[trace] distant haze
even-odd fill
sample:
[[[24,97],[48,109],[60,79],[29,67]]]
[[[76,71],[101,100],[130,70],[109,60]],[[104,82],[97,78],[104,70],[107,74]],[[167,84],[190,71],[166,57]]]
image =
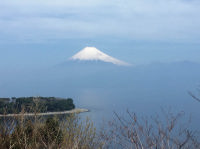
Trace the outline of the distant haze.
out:
[[[61,65],[40,70],[10,73],[2,72],[0,80],[0,85],[1,97],[24,96],[44,96],[69,97],[73,98],[77,107],[90,109],[92,111],[88,115],[96,122],[100,121],[104,118],[111,118],[113,115],[113,111],[122,112],[126,112],[127,107],[131,111],[141,114],[147,115],[148,114],[154,114],[160,111],[161,108],[167,109],[169,108],[176,112],[183,111],[189,115],[191,114],[194,126],[199,124],[199,108],[200,104],[189,95],[188,90],[195,94],[197,93],[196,89],[200,83],[200,64],[187,61],[168,63],[157,63],[146,65],[124,67],[101,61],[67,61]]]
[[[80,0],[0,0],[0,97],[23,96],[45,96],[72,97],[75,101],[76,105],[85,108],[91,109],[94,118],[100,119],[100,115],[106,116],[116,110],[120,111],[124,111],[128,108],[133,111],[146,114],[149,113],[157,112],[160,107],[172,107],[172,109],[185,111],[194,116],[193,120],[196,120],[199,125],[199,104],[188,95],[188,91],[196,93],[195,89],[199,86],[200,82],[200,0]]]

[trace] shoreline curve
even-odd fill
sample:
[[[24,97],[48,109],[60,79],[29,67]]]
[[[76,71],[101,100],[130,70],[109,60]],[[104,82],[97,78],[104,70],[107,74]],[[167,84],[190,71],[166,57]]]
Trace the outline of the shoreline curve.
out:
[[[65,114],[78,113],[89,112],[89,110],[87,109],[77,108],[75,109],[74,109],[66,111],[51,112],[41,113],[26,113],[12,114],[0,114],[0,117],[8,117],[23,116],[39,116],[54,115],[60,115]]]

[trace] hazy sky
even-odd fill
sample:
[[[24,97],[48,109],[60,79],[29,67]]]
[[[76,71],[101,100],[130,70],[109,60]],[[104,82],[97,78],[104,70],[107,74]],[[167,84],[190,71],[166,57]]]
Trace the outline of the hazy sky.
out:
[[[200,0],[75,0],[71,1],[67,0],[0,0],[0,68],[5,68],[9,67],[15,63],[15,68],[24,66],[24,65],[37,67],[43,65],[52,64],[61,62],[74,54],[86,46],[94,46],[107,53],[122,60],[137,64],[159,61],[169,62],[186,60],[195,61],[200,61]]]
[[[199,105],[186,93],[196,87],[196,82],[199,86],[199,69],[196,67],[189,69],[187,65],[179,68],[178,66],[171,69],[166,65],[160,65],[165,69],[145,69],[133,69],[141,66],[134,67],[130,74],[123,76],[119,76],[115,71],[106,73],[101,77],[99,72],[96,77],[91,74],[86,77],[81,75],[85,68],[74,72],[67,68],[62,71],[48,71],[55,65],[62,63],[82,49],[87,46],[93,46],[106,53],[116,58],[134,65],[148,64],[156,62],[170,63],[180,61],[190,61],[200,63],[200,0],[0,0],[0,97],[25,96],[46,96],[73,97],[76,104],[79,99],[79,105],[88,105],[95,108],[94,104],[98,105],[96,111],[106,111],[104,115],[130,107],[134,110],[154,112],[161,104],[165,106],[170,104],[177,110],[186,111],[192,111],[198,116],[193,120],[198,120],[197,124],[199,125]],[[109,111],[104,110],[103,106],[108,107]],[[103,89],[97,90],[95,90],[95,87]],[[168,66],[174,66],[174,63]]]

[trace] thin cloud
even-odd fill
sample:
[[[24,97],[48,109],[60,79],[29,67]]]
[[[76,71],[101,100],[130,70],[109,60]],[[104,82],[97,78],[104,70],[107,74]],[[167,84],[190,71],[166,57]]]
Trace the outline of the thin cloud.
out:
[[[200,34],[199,28],[200,24],[199,16],[200,12],[200,2],[195,0],[191,1],[181,0],[120,0],[115,1],[113,0],[108,1],[102,0],[88,0],[84,1],[80,0],[69,1],[62,0],[54,1],[56,0],[36,1],[32,0],[28,1],[24,0],[4,0],[0,2],[0,31],[1,33],[0,38],[1,42],[13,40],[17,42],[25,41],[30,42],[44,41],[50,39],[81,38],[90,38],[111,36],[116,37],[128,38],[138,40],[160,40],[164,41],[191,42],[199,42]]]

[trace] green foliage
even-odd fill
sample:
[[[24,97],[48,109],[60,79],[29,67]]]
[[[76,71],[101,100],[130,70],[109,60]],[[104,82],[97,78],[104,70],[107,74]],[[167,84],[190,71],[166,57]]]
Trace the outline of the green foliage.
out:
[[[60,128],[59,127],[59,123],[58,119],[56,119],[51,117],[47,119],[45,124],[43,128],[42,126],[40,133],[41,133],[42,140],[43,139],[45,144],[48,144],[50,142],[55,142],[58,146],[63,140],[63,134]]]
[[[0,98],[0,102],[4,102],[8,103],[10,100],[10,98]]]
[[[22,97],[18,98],[12,97],[12,99],[6,99],[0,98],[0,114],[4,114],[4,113],[8,114],[13,113],[20,113],[21,111],[25,111],[30,113],[35,112],[48,112],[63,111],[70,110],[75,108],[75,104],[74,106],[72,98],[64,99],[52,97],[36,97],[38,98],[30,97]],[[39,110],[40,111],[35,111],[35,110]],[[12,102],[9,102],[10,101]]]
[[[92,124],[89,120],[81,121],[77,115],[71,114],[60,120],[58,120],[57,117],[50,117],[48,118],[44,117],[38,118],[40,117],[33,117],[25,118],[23,115],[20,117],[9,118],[1,122],[0,127],[0,148],[5,149],[63,149],[102,149],[102,144],[97,137],[95,129]]]
[[[17,123],[15,127],[14,128],[13,132],[11,133],[10,138],[14,144],[13,148],[16,149],[21,149],[22,147],[25,148],[29,145],[27,144],[32,144],[33,142],[32,137],[33,139],[34,133],[34,127],[33,123],[29,120],[24,123]]]
[[[128,112],[127,110],[128,118],[122,117],[115,113],[115,119],[111,122],[109,126],[104,125],[106,129],[100,131],[100,134],[97,134],[95,129],[92,123],[89,119],[83,120],[78,115],[74,114],[70,114],[61,120],[58,120],[57,117],[29,117],[25,118],[23,114],[19,117],[14,117],[2,120],[0,124],[0,149],[62,149],[100,149],[104,148],[119,149],[157,149],[200,149],[199,137],[193,132],[188,129],[188,125],[182,121],[180,126],[177,124],[180,124],[178,120],[183,114],[172,115],[171,113],[166,115],[166,120],[162,118],[157,117],[156,119],[141,119],[136,116],[136,114]]]

